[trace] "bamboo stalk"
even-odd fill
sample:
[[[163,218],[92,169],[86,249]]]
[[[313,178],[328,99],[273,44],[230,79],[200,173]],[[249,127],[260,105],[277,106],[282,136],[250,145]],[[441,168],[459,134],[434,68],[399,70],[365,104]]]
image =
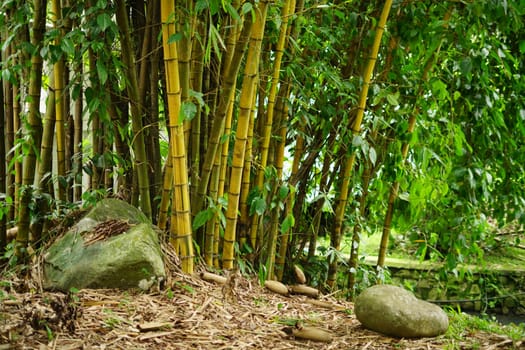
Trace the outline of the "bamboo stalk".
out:
[[[28,151],[23,161],[22,179],[20,191],[20,200],[18,208],[18,231],[16,240],[15,255],[20,258],[25,258],[27,253],[25,249],[29,241],[29,230],[31,214],[30,208],[33,192],[32,188],[34,181],[37,164],[37,155],[36,151],[40,146],[42,135],[42,122],[39,110],[42,82],[42,72],[43,62],[38,50],[34,50],[35,54],[31,58],[31,63],[29,87],[29,112],[27,118],[29,127],[26,131],[27,135],[27,143]],[[31,43],[36,49],[42,45],[45,31],[46,10],[47,4],[47,0],[36,0],[33,2],[34,12]]]
[[[280,29],[278,41],[275,50],[275,57],[268,101],[267,110],[262,136],[262,143],[260,151],[260,165],[257,174],[255,187],[261,191],[264,184],[264,176],[268,162],[268,156],[275,112],[275,103],[277,95],[283,54],[287,40],[288,28],[290,17],[293,13],[295,9],[295,0],[288,0],[283,4],[281,17],[283,21]],[[251,232],[250,237],[256,237],[259,229],[259,221],[258,214],[254,213],[250,230]],[[274,260],[275,251],[268,252],[270,260]],[[277,233],[273,231],[270,235],[270,239],[276,239]],[[269,246],[275,246],[275,243]]]
[[[57,171],[57,177],[65,177],[66,173],[65,146],[65,137],[64,114],[65,110],[64,97],[64,60],[61,56],[54,65],[54,88],[55,118],[56,122],[55,126],[56,134]],[[62,9],[60,0],[53,0],[52,2],[53,22],[55,23],[55,27],[58,31],[59,35],[56,40],[56,45],[60,45],[60,42],[63,35],[63,28],[59,28],[59,24],[62,20]],[[62,181],[58,181],[58,198],[63,201],[66,199],[64,186]]]
[[[170,228],[170,240],[179,253],[182,261],[182,268],[185,273],[193,273],[193,238],[191,224],[191,213],[188,178],[187,161],[185,149],[184,130],[183,122],[179,117],[181,102],[181,96],[180,79],[178,67],[178,55],[176,43],[170,42],[170,37],[176,33],[175,25],[172,19],[176,9],[172,0],[162,0],[161,5],[162,39],[163,43],[169,116],[170,148],[174,171],[173,182],[173,199],[172,220]]]
[[[258,64],[260,59],[261,45],[265,27],[268,1],[262,0],[255,11],[256,17],[247,57],[240,99],[240,110],[237,125],[235,144],[234,146],[228,200],[228,206],[226,214],[226,227],[224,236],[223,253],[222,261],[224,269],[232,269],[234,257],[234,244],[236,239],[237,217],[237,213],[239,206],[239,200],[241,183],[250,118],[255,90],[255,86],[254,82],[257,77]]]
[[[374,68],[377,58],[382,36],[392,4],[392,0],[386,0],[384,5],[377,25],[373,44],[370,50],[370,55],[363,74],[363,85],[359,99],[356,117],[352,126],[352,133],[355,135],[359,134],[364,113],[366,106],[366,102]],[[348,198],[350,176],[352,172],[356,156],[353,150],[351,154],[347,159],[345,163],[341,187],[337,201],[335,221],[335,226],[331,236],[331,245],[334,249],[339,250],[342,233],[344,215]],[[335,284],[337,271],[337,262],[336,259],[330,264],[327,281],[328,285],[333,288]]]
[[[229,106],[232,100],[232,97],[235,91],[234,87],[248,41],[252,28],[253,21],[244,19],[242,28],[229,68],[222,77],[221,92],[217,110],[211,126],[205,155],[202,163],[201,176],[197,190],[196,201],[193,207],[193,214],[195,215],[202,209],[207,192],[212,169],[216,154],[219,148],[221,138],[224,134],[224,128]]]
[[[394,210],[394,206],[398,193],[400,184],[398,180],[395,180],[391,185],[386,214],[383,226],[383,230],[378,254],[377,267],[381,269],[384,265],[388,246],[388,242],[391,231],[391,226]],[[425,81],[428,79],[428,73],[432,67],[435,60],[439,53],[443,39],[442,39],[436,51],[432,53],[425,64],[422,76],[422,80]],[[416,117],[419,113],[419,109],[416,105],[413,112],[409,118],[407,132],[408,134],[412,134],[415,128],[416,122]],[[404,164],[408,154],[409,144],[406,140],[402,145],[401,151],[402,163]],[[446,27],[452,13],[453,8],[451,5],[444,17],[444,26]],[[420,86],[418,95],[422,95],[422,86]]]
[[[144,138],[141,107],[140,106],[138,85],[134,59],[135,56],[132,49],[126,4],[124,0],[116,0],[117,9],[116,14],[116,18],[121,32],[120,39],[122,47],[122,58],[124,62],[128,82],[127,86],[128,94],[131,100],[130,107],[133,132],[134,136],[132,144],[135,155],[135,167],[137,171],[141,210],[150,220],[152,214],[148,170],[148,161],[146,157],[146,152]]]

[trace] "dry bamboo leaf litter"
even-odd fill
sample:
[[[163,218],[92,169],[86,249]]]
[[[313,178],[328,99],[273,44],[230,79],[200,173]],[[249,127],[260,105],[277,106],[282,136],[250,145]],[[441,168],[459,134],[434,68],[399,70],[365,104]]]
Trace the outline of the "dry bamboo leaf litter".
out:
[[[260,286],[256,280],[250,280],[239,274],[225,277],[225,283],[205,281],[198,276],[187,276],[171,266],[168,282],[164,290],[150,294],[137,291],[102,290],[83,290],[71,295],[48,292],[36,292],[38,283],[32,281],[12,282],[26,285],[25,291],[12,287],[3,289],[4,300],[0,303],[0,344],[7,345],[12,349],[268,349],[276,350],[285,349],[440,349],[444,347],[444,338],[406,340],[386,337],[363,328],[352,313],[353,304],[330,296],[321,296],[316,300],[303,295],[284,296],[274,293]],[[512,345],[508,339],[488,334],[477,333],[469,336],[470,340],[458,343],[459,348],[469,348],[473,338],[485,348],[504,349]],[[298,324],[307,329],[317,329],[330,336],[331,341],[326,343],[309,340],[301,340],[287,334],[283,329],[294,327]]]

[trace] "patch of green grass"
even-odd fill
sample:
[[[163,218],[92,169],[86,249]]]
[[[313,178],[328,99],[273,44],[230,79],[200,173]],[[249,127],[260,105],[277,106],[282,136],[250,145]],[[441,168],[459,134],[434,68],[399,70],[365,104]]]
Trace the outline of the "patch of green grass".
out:
[[[379,251],[380,244],[382,236],[382,231],[379,230],[371,235],[364,233],[362,235],[359,248],[359,256],[377,256]],[[349,257],[351,252],[351,236],[346,236],[341,243],[341,248],[340,250],[342,254]],[[387,253],[389,257],[402,258],[412,258],[409,254],[399,249],[389,249]],[[330,239],[328,235],[324,237],[319,237],[317,243],[318,241],[318,247],[322,247],[327,248],[330,246]],[[399,235],[393,229],[392,234],[394,236]]]
[[[471,349],[482,348],[482,343],[483,337],[473,337],[473,334],[482,332],[502,335],[512,340],[512,344],[508,343],[509,349],[518,349],[518,342],[522,341],[525,337],[525,322],[518,325],[513,324],[503,325],[496,321],[482,317],[473,316],[454,309],[448,309],[447,313],[449,317],[449,328],[445,336],[447,343],[446,349],[462,349],[467,341]]]
[[[255,306],[264,306],[268,305],[268,300],[266,298],[260,297],[255,297],[253,301]],[[278,305],[279,311],[282,307],[282,305],[280,309]]]
[[[502,246],[492,251],[490,250],[485,253],[484,259],[487,264],[496,264],[504,267],[505,266],[510,267],[508,268],[522,267],[525,261],[525,250],[516,247],[506,246]]]

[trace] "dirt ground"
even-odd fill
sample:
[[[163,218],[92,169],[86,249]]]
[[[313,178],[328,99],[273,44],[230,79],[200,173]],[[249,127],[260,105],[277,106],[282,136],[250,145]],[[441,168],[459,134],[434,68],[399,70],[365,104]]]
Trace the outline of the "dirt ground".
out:
[[[443,337],[416,339],[398,339],[385,336],[363,328],[353,313],[353,304],[330,296],[321,296],[316,299],[302,295],[283,296],[272,292],[260,286],[256,280],[237,275],[235,283],[219,284],[203,280],[199,275],[190,276],[172,270],[166,286],[161,290],[154,292],[107,290],[83,290],[68,294],[41,291],[34,279],[20,279],[2,275],[0,290],[0,349],[211,349],[441,349],[450,346],[450,340]],[[483,349],[505,349],[522,346],[504,337],[492,334],[476,333],[455,342],[453,348],[460,349],[471,349],[475,345]],[[323,342],[301,339],[299,329],[304,329],[316,328],[324,338]]]

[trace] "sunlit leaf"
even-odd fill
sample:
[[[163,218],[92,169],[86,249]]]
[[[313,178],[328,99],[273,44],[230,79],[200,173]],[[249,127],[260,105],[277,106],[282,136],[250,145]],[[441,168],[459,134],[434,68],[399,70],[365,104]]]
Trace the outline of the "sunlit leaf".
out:
[[[393,106],[397,106],[399,105],[398,98],[398,94],[387,94],[386,97],[389,104]]]
[[[376,163],[377,159],[377,155],[376,151],[374,147],[370,147],[369,150],[369,157],[370,161],[374,166]]]
[[[257,198],[256,198],[252,201],[250,209],[250,215],[252,215],[255,213],[260,216],[264,214],[264,210],[265,211],[267,206],[265,201],[264,198],[259,197]]]
[[[400,199],[408,202],[410,201],[410,196],[408,192],[402,192],[404,193],[400,193],[398,196]]]

